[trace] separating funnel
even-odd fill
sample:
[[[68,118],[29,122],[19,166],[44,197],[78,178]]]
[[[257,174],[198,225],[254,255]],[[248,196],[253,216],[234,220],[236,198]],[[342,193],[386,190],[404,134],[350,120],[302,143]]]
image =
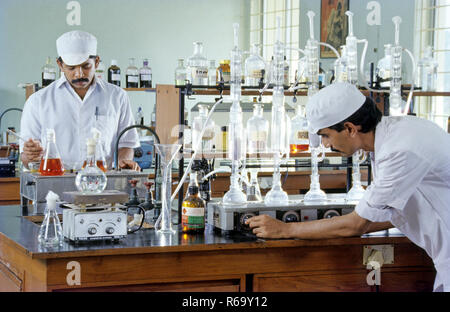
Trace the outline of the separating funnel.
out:
[[[161,202],[162,206],[161,210],[161,214],[155,223],[155,228],[158,233],[165,234],[172,234],[176,232],[176,231],[172,229],[171,212],[171,197],[172,173],[171,166],[172,162],[176,157],[182,144],[155,144],[156,151],[160,156],[162,173],[163,177],[162,185],[161,190]]]

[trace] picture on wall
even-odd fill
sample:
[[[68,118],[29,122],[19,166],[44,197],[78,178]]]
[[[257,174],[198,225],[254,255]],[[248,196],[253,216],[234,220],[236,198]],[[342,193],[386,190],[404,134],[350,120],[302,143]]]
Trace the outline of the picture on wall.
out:
[[[331,45],[339,51],[340,46],[345,45],[346,37],[348,33],[348,17],[344,14],[349,8],[349,0],[321,0],[321,22],[320,41],[325,42]],[[336,58],[335,53],[328,48],[321,46],[320,58]]]

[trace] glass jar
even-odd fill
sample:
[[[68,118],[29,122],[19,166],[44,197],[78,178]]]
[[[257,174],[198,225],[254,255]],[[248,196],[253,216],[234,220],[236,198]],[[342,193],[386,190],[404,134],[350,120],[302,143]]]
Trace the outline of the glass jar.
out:
[[[187,78],[186,74],[186,69],[184,66],[184,60],[185,59],[182,58],[178,59],[178,65],[176,69],[175,70],[175,85],[180,86],[181,86],[185,85],[185,81]]]
[[[263,58],[259,54],[259,49],[257,44],[253,44],[250,52],[250,56],[245,60],[245,86],[259,86],[264,84],[265,80],[265,71],[266,65]]]
[[[207,59],[203,54],[203,42],[194,42],[194,54],[188,59],[187,66],[187,79],[194,85],[208,86],[208,63]]]
[[[262,153],[267,152],[267,146],[269,127],[269,122],[263,118],[263,106],[259,102],[254,104],[253,116],[247,121],[247,130],[248,136],[247,145],[249,154]]]
[[[230,83],[231,73],[230,64],[230,60],[220,60],[219,64],[220,64],[218,68],[217,67],[217,72],[216,74],[217,78],[216,78],[218,83],[223,81],[224,83],[229,85]]]

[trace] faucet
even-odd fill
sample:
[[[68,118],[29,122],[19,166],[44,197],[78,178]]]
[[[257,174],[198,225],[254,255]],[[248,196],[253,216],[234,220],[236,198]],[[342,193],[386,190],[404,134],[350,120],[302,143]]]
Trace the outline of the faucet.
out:
[[[0,114],[0,131],[1,129],[1,121],[3,117],[7,112],[15,110],[18,111],[22,112],[23,110],[19,108],[10,108],[8,109],[7,109]],[[6,143],[5,141],[4,143]]]

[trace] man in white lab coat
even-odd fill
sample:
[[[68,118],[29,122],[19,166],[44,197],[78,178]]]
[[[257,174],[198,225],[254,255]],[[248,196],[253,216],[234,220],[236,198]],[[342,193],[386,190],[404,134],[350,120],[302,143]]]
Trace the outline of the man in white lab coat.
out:
[[[319,134],[325,146],[349,156],[360,149],[370,152],[374,179],[352,213],[343,216],[307,222],[285,223],[265,215],[256,216],[248,220],[249,225],[258,237],[315,239],[356,236],[389,228],[395,226],[413,242],[425,250],[433,261],[437,272],[434,291],[450,291],[450,135],[431,122],[414,116],[383,117],[370,98],[366,98],[355,86],[347,83],[336,83],[321,90],[310,99],[307,110],[310,132]]]
[[[31,95],[25,104],[21,121],[21,136],[28,141],[20,141],[21,158],[25,166],[30,162],[39,161],[45,146],[47,128],[54,128],[56,135],[56,143],[63,163],[67,169],[79,169],[86,155],[86,140],[92,136],[92,127],[97,128],[101,133],[100,143],[104,151],[108,167],[111,167],[117,137],[123,129],[135,123],[132,113],[128,96],[123,89],[95,77],[95,72],[100,60],[97,54],[97,39],[91,34],[81,31],[72,31],[63,34],[57,39],[56,44],[58,55],[58,65],[62,73],[61,77],[46,87]],[[134,153],[134,148],[139,146],[139,139],[135,128],[126,132],[121,138],[119,145],[118,157],[119,167],[140,170],[139,166],[133,161]]]

